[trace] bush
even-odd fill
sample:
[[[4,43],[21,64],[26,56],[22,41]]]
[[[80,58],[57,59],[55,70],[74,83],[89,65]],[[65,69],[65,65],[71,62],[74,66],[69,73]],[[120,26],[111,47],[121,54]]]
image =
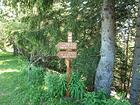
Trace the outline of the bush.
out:
[[[107,98],[103,92],[87,92],[89,93],[85,93],[85,95],[82,102],[83,102],[84,105],[130,105],[130,103],[128,102],[129,101],[123,98],[117,99],[113,97],[109,98]]]
[[[51,97],[57,97],[64,96],[64,95],[66,91],[66,78],[65,74],[60,74],[47,72],[45,76],[45,85],[47,88],[48,95]]]
[[[86,105],[105,105],[106,103],[106,96],[101,92],[98,93],[94,92],[88,92],[86,93],[85,94],[83,100],[83,104]]]
[[[66,75],[64,74],[51,73],[47,73],[45,77],[45,81],[47,89],[48,94],[52,97],[61,97],[65,96],[66,92]],[[72,73],[70,82],[69,86],[70,92],[71,97],[76,99],[80,99],[83,98],[85,86],[84,87],[84,83],[80,78],[77,73]]]
[[[44,84],[44,70],[40,67],[34,67],[34,66],[29,70],[28,71],[28,80],[30,85],[36,86],[40,86]]]
[[[66,98],[65,96],[66,92],[66,75],[55,72],[50,72],[44,73],[43,69],[38,67],[32,67],[32,69],[28,71],[29,70],[23,70],[17,77],[15,81],[14,82],[14,86],[16,83],[16,87],[11,96],[10,104],[13,105],[130,105],[129,102],[122,97],[118,100],[113,97],[112,98],[108,98],[102,93],[104,92],[85,92],[85,87],[84,82],[81,78],[81,76],[77,73],[73,73],[72,72],[69,86],[70,92],[70,98]]]
[[[77,73],[72,73],[71,80],[70,79],[70,84],[69,89],[70,87],[70,93],[71,97],[75,98],[76,99],[82,99],[84,95],[85,85],[84,86],[84,81],[82,81],[81,76]]]
[[[11,105],[39,105],[43,102],[44,96],[44,91],[42,87],[42,86],[44,79],[43,73],[43,69],[35,67],[33,67],[30,71],[26,70],[23,70],[16,78],[13,84],[14,85],[16,85],[15,91],[14,89],[13,92],[11,95],[11,99],[10,101]]]
[[[113,97],[109,99],[108,98],[106,105],[131,105],[128,100],[124,99],[120,99],[118,100]]]

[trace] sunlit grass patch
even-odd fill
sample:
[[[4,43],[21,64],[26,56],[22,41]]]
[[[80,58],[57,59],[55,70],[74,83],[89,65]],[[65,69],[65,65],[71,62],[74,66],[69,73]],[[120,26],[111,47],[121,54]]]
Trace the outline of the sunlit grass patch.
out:
[[[17,74],[14,72],[6,72],[1,74],[0,75],[0,105],[8,105],[9,101],[9,97],[14,88],[12,85],[13,79]]]
[[[3,53],[1,54],[0,52],[0,70],[4,69],[2,70],[11,69],[15,69],[13,70],[17,69],[15,70],[20,70],[22,66],[25,62],[22,60],[23,58],[15,56],[14,56],[10,53],[5,54],[7,53]]]
[[[10,53],[6,53],[0,52],[0,105],[10,105],[10,103],[11,97],[10,97],[13,91],[16,87],[17,84],[14,84],[15,79],[17,76],[18,75],[21,73],[21,69],[24,67],[22,66],[27,64],[22,60],[22,58],[14,56]]]
[[[5,69],[1,69],[0,72],[0,74],[12,72],[19,72],[19,70],[10,69],[6,69],[5,71]]]

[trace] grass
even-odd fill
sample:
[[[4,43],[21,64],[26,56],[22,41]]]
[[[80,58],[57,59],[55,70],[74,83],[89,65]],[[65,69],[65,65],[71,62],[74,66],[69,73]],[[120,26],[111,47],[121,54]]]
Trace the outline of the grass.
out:
[[[12,92],[15,88],[17,86],[13,85],[13,83],[17,75],[20,73],[21,69],[22,66],[20,66],[24,64],[24,63],[20,58],[16,57],[9,53],[4,53],[0,52],[0,105],[10,105],[10,96]]]
[[[88,93],[84,91],[84,87],[80,88],[79,87],[83,86],[80,82],[79,77],[75,75],[71,77],[73,78],[70,86],[71,92],[71,96],[73,96],[73,98],[65,98],[63,93],[65,84],[65,77],[59,80],[60,76],[60,74],[55,75],[55,73],[49,72],[48,73],[40,71],[44,69],[37,67],[32,67],[32,70],[28,71],[26,70],[27,64],[21,57],[16,57],[9,53],[1,53],[0,51],[0,105],[94,105],[92,104],[101,105],[130,105],[127,100],[123,99],[123,98],[119,100],[113,97],[109,99],[104,96],[104,94],[92,92],[93,93]],[[79,99],[79,93],[81,93],[81,89],[83,92],[83,97]],[[47,87],[46,89],[43,87]],[[44,78],[45,75],[45,80]]]

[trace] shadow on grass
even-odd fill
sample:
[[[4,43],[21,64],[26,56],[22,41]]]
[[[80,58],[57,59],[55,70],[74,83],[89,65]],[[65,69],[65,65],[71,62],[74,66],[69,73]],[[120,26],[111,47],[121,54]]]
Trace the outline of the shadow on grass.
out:
[[[0,105],[11,105],[9,104],[10,98],[10,94],[11,96],[13,89],[14,91],[15,86],[13,86],[13,79],[20,73],[18,72],[8,72],[0,74]]]
[[[10,103],[9,102],[11,93],[12,93],[16,86],[16,84],[13,85],[14,82],[17,76],[21,73],[21,68],[22,70],[23,65],[25,65],[25,63],[22,59],[22,58],[14,56],[13,55],[8,53],[7,54],[3,53],[0,53],[0,105],[10,105]]]
[[[18,57],[11,55],[13,54],[3,54],[1,55],[0,56],[0,70],[11,69],[16,69],[18,70],[22,67],[21,66],[22,62],[21,64],[22,61],[17,58]]]

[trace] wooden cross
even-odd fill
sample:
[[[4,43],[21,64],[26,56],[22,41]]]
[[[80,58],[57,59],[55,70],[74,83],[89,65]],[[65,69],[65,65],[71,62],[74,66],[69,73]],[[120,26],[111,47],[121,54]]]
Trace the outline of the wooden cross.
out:
[[[77,54],[77,52],[75,51],[77,48],[77,43],[73,43],[72,40],[72,32],[68,32],[68,42],[60,42],[56,45],[57,49],[61,50],[57,53],[57,56],[60,58],[65,58],[65,63],[67,68],[66,69],[66,79],[67,83],[66,96],[69,97],[70,96],[69,87],[70,80],[71,74],[70,76],[71,72],[71,66],[72,58],[76,58]],[[61,51],[62,50],[64,51]]]

